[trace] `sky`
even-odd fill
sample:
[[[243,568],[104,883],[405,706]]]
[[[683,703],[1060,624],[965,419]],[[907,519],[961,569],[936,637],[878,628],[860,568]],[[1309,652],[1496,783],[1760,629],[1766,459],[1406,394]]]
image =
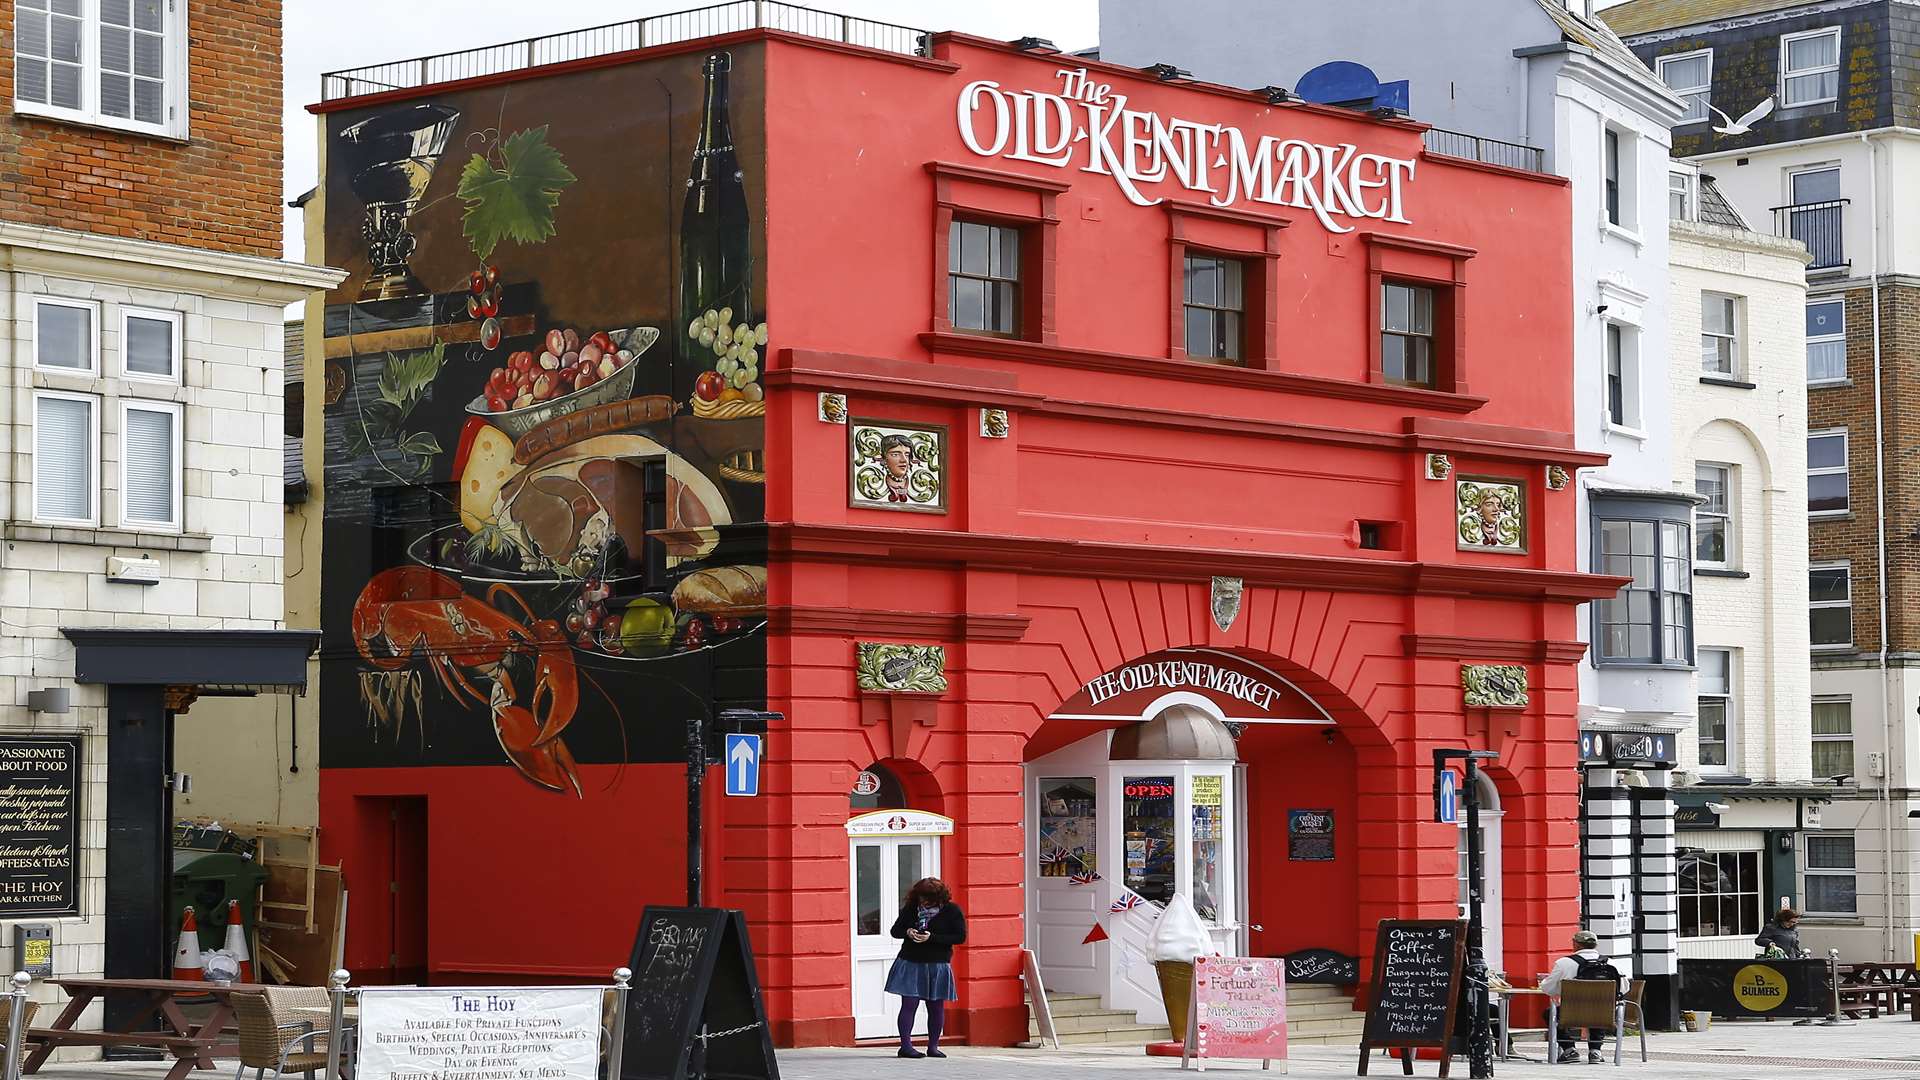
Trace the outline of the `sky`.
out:
[[[305,108],[317,100],[323,72],[461,50],[703,6],[700,0],[466,0],[284,0],[285,172],[286,199],[295,198],[314,185],[317,165],[317,121]],[[1068,51],[1098,44],[1098,0],[814,0],[811,5],[833,12],[935,30],[955,30],[1004,39],[1030,35],[1046,38]],[[303,258],[300,213],[289,209],[285,234],[288,259]],[[1246,0],[1297,3],[1305,0]]]

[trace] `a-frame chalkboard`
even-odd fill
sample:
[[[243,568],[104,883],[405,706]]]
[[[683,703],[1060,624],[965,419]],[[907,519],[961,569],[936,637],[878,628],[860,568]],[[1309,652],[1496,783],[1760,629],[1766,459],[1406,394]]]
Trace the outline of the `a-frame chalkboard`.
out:
[[[779,1075],[742,912],[736,910],[650,906],[644,909],[630,964],[633,976],[628,996],[620,1080],[778,1080]]]
[[[1367,1076],[1369,1057],[1374,1049],[1400,1049],[1404,1075],[1411,1075],[1414,1048],[1436,1047],[1441,1051],[1439,1077],[1448,1077],[1451,1058],[1448,1047],[1453,1034],[1466,948],[1467,923],[1459,920],[1382,920],[1378,927],[1370,999],[1360,1049],[1358,1075]]]

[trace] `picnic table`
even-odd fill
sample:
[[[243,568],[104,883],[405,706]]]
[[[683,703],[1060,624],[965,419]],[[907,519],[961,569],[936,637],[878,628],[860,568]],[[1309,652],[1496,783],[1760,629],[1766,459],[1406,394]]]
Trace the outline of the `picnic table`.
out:
[[[1909,1004],[1920,1000],[1920,971],[1913,963],[1869,962],[1840,964],[1839,992],[1843,1012],[1856,1019],[1863,1010],[1876,1018],[1881,1011],[1896,1012],[1903,1010],[1903,997]]]
[[[238,1048],[215,1046],[233,1016],[230,996],[237,992],[263,992],[265,985],[244,983],[221,984],[188,980],[152,979],[57,978],[46,981],[64,989],[71,999],[50,1027],[29,1027],[25,1040],[32,1049],[22,1071],[31,1075],[61,1046],[137,1047],[166,1050],[177,1059],[164,1080],[181,1080],[193,1068],[213,1069],[216,1053],[231,1057]],[[157,1011],[166,1025],[166,1030],[138,1031],[126,1029],[99,1031],[77,1031],[72,1028],[93,1000],[110,996],[137,998],[148,1007],[127,1013],[129,1027]],[[212,1002],[211,1010],[198,1021],[190,1019],[180,1006],[195,999]]]

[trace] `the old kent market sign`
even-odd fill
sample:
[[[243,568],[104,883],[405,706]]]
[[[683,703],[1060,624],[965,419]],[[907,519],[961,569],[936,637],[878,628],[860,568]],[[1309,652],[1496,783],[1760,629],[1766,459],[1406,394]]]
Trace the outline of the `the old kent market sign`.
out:
[[[1060,92],[1008,89],[989,79],[969,82],[957,99],[957,123],[962,140],[974,154],[1108,175],[1132,203],[1147,207],[1163,200],[1142,194],[1140,186],[1172,180],[1187,190],[1206,194],[1214,207],[1227,207],[1246,201],[1310,210],[1332,233],[1352,232],[1363,218],[1408,223],[1403,213],[1403,188],[1413,177],[1416,160],[1361,152],[1354,144],[1327,145],[1269,135],[1251,136],[1237,128],[1128,109],[1128,96],[1091,79],[1084,68],[1059,70]]]
[[[1135,659],[1092,679],[1051,715],[1057,719],[1137,719],[1149,716],[1149,711],[1183,700],[1205,699],[1228,722],[1333,724],[1332,720],[1314,703],[1284,678],[1260,665],[1230,653],[1201,649],[1181,649],[1161,652]]]

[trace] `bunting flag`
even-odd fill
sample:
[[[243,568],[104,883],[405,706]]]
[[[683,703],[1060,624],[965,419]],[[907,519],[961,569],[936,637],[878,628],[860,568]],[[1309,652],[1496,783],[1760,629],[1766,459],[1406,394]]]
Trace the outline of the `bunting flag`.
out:
[[[1110,913],[1118,913],[1132,910],[1147,903],[1146,899],[1135,892],[1127,891],[1110,905]]]
[[[1071,885],[1088,885],[1101,880],[1101,876],[1096,872],[1089,871],[1070,875],[1069,881]]]
[[[1053,865],[1065,861],[1067,854],[1065,850],[1054,846],[1040,853],[1040,864],[1045,865]]]
[[[1096,922],[1083,940],[1082,944],[1092,944],[1101,941],[1108,940],[1109,936],[1101,925]]]

